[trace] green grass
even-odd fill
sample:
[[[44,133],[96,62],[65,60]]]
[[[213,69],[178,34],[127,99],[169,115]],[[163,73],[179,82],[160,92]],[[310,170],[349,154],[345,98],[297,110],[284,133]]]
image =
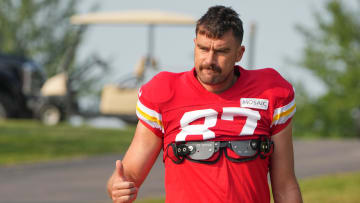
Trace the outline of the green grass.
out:
[[[165,198],[146,198],[144,199],[140,199],[135,201],[135,203],[163,203],[165,202]]]
[[[360,199],[360,172],[355,172],[353,173],[349,173],[330,175],[300,180],[299,182],[302,193],[304,203],[358,203]],[[137,203],[163,203],[166,199],[158,197],[160,198],[146,199],[140,199],[135,202]]]
[[[13,120],[9,121],[0,121],[0,165],[6,165],[18,163],[43,161],[73,157],[80,157],[113,153],[124,153],[131,141],[136,126],[131,126],[124,130],[112,129],[97,129],[86,126],[82,127],[73,127],[65,124],[61,124],[57,126],[45,126],[36,121],[22,120]]]
[[[300,181],[300,186],[302,191],[303,197],[304,202],[309,203],[323,202],[330,203],[335,203],[339,202],[344,203],[358,203],[360,199],[360,171],[355,173],[349,173],[332,175],[309,179],[305,179]]]

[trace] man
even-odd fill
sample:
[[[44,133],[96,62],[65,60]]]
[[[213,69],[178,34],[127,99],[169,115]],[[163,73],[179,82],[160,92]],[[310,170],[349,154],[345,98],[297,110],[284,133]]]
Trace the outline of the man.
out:
[[[132,202],[136,197],[138,189],[146,177],[162,148],[164,152],[165,176],[166,202],[270,202],[267,174],[270,172],[272,190],[275,202],[301,202],[301,195],[294,173],[291,119],[295,111],[294,93],[292,86],[273,69],[265,69],[248,71],[234,64],[241,60],[246,47],[241,45],[243,36],[242,22],[235,11],[228,7],[216,6],[210,8],[204,16],[197,22],[195,43],[195,66],[191,71],[180,73],[161,72],[139,90],[139,99],[136,107],[139,122],[132,142],[122,161],[117,160],[115,170],[108,182],[108,192],[114,202]]]

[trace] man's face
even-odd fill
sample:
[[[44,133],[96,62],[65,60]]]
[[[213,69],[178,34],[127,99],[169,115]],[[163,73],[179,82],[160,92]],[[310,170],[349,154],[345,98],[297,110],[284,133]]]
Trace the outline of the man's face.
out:
[[[245,50],[244,46],[241,46],[237,40],[233,37],[232,31],[229,31],[222,36],[222,37],[218,39],[210,38],[203,34],[198,34],[194,40],[195,46],[195,60],[195,68],[197,75],[198,80],[204,85],[209,85],[211,86],[216,85],[227,84],[228,80],[233,80],[233,76],[234,66],[236,62],[240,61]]]

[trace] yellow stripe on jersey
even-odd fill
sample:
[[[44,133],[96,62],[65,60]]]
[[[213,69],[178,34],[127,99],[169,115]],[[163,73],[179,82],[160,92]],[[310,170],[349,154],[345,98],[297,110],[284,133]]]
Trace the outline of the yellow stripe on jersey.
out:
[[[274,116],[273,118],[273,122],[280,119],[282,117],[289,116],[287,115],[291,114],[292,111],[296,108],[296,104],[294,105],[288,110]]]
[[[161,121],[156,118],[146,114],[145,112],[141,111],[141,109],[137,106],[136,108],[139,113],[149,121],[154,122],[155,122],[161,126],[162,126],[162,125]]]
[[[161,114],[160,114],[153,110],[145,106],[138,100],[136,108],[137,115],[138,115],[140,119],[141,119],[147,123],[151,126],[155,128],[157,128],[163,131],[163,126],[161,118]]]
[[[281,124],[285,123],[288,119],[292,117],[296,110],[295,98],[290,103],[282,107],[275,109],[273,117],[272,126],[274,125]]]

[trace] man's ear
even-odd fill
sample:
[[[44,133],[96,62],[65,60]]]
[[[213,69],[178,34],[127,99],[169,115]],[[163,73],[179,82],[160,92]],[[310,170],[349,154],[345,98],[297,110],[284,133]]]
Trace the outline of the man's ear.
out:
[[[236,62],[239,62],[242,58],[245,51],[245,46],[241,45],[238,49],[236,58]]]

